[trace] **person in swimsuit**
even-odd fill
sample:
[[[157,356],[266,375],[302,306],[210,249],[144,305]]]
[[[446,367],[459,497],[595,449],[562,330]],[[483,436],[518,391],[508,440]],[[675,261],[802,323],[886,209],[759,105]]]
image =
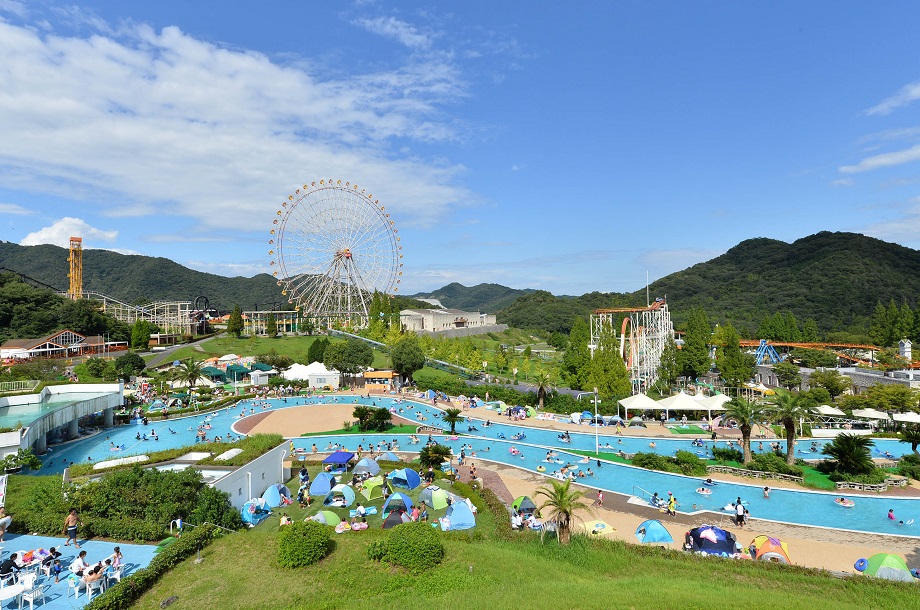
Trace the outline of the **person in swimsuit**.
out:
[[[78,516],[76,508],[71,508],[66,518],[65,516],[64,530],[68,538],[64,545],[69,547],[71,540],[76,548],[80,548],[80,546],[77,542],[77,533],[78,525],[81,525],[82,523]]]

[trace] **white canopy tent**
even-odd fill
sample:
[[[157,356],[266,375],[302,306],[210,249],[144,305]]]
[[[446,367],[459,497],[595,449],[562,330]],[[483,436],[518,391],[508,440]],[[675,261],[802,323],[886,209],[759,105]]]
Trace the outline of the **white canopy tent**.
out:
[[[845,416],[845,413],[841,410],[837,408],[826,405],[821,405],[816,408],[817,413],[823,416],[832,417],[836,416],[838,417]]]
[[[338,389],[341,382],[341,374],[337,371],[328,369],[320,362],[314,362],[307,365],[296,363],[283,372],[282,375],[286,380],[306,380],[311,388],[316,388],[320,389],[328,385],[333,389]]]
[[[658,403],[644,394],[641,393],[622,399],[617,402],[624,407],[624,418],[627,422],[629,420],[628,409],[632,408],[636,412],[641,412],[654,409],[659,409]]]
[[[657,409],[663,409],[667,418],[669,411],[706,411],[708,420],[712,420],[712,411],[726,411],[724,407],[712,404],[708,404],[704,401],[697,401],[685,393],[679,391],[679,393],[667,398],[657,401],[656,406]],[[709,398],[718,398],[715,396]]]
[[[908,412],[906,413],[897,413],[892,415],[892,417],[895,421],[909,423],[920,423],[920,414],[913,412]]]
[[[888,413],[869,408],[867,409],[855,410],[852,412],[852,416],[857,418],[875,420],[889,421],[889,417]]]
[[[714,411],[719,410],[725,410],[721,407],[732,399],[724,394],[717,394],[699,400],[699,404],[705,405],[709,409]]]

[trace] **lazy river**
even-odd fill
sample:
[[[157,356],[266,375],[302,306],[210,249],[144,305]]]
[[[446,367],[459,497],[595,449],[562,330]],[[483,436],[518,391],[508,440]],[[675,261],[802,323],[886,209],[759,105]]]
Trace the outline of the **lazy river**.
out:
[[[474,409],[465,413],[473,420],[456,426],[465,435],[455,438],[435,434],[436,440],[451,447],[457,456],[465,445],[468,461],[488,460],[536,472],[538,467],[545,468],[548,475],[562,465],[544,461],[548,450],[556,450],[559,459],[593,471],[593,476],[577,479],[580,484],[628,495],[643,496],[645,491],[665,496],[669,490],[678,498],[680,511],[718,510],[739,497],[746,502],[752,518],[846,530],[920,537],[920,499],[853,495],[854,508],[842,508],[832,501],[841,493],[772,489],[769,499],[763,498],[762,487],[770,481],[755,484],[719,483],[711,488],[712,494],[706,497],[695,492],[702,484],[702,479],[647,470],[605,461],[585,463],[581,456],[567,453],[571,449],[594,451],[595,431],[571,433],[571,443],[561,443],[557,431],[503,423],[484,428]],[[230,429],[243,407],[261,412],[261,403],[270,403],[274,409],[308,406],[320,408],[322,404],[365,404],[404,410],[400,415],[421,425],[439,425],[441,411],[427,404],[384,397],[367,398],[340,395],[333,397],[271,399],[260,401],[244,401],[233,407],[209,414],[154,422],[153,426],[128,425],[106,431],[96,436],[59,446],[44,457],[42,473],[63,471],[66,462],[94,462],[194,444],[198,426],[206,421],[212,426],[207,437],[237,435]],[[693,436],[685,439],[623,437],[601,432],[610,428],[600,428],[597,439],[602,448],[609,443],[613,451],[622,450],[629,453],[647,450],[669,455],[680,449],[698,453],[713,447],[708,441],[703,449],[692,446]],[[389,434],[343,435],[330,434],[292,439],[295,447],[309,451],[314,442],[321,451],[333,443],[355,450],[361,444],[398,441],[401,451],[419,451],[423,444],[411,445],[409,436]],[[877,450],[899,456],[910,450],[908,446],[895,440],[875,439]],[[137,433],[149,433],[155,429],[159,440],[137,441]],[[897,519],[892,521],[887,518],[888,509],[894,509]],[[510,440],[513,434],[525,433],[525,440]],[[799,443],[806,451],[812,445],[810,440]],[[898,526],[898,521],[909,522],[914,518],[918,522]],[[512,446],[521,451],[518,456],[509,452]],[[466,432],[470,424],[479,430]],[[657,446],[654,450],[648,446],[653,440]],[[499,432],[506,440],[497,439]]]

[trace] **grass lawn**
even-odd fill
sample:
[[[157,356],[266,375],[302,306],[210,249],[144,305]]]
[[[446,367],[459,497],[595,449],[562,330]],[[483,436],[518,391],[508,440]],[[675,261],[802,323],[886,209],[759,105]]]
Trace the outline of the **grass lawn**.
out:
[[[154,610],[167,598],[175,594],[183,608],[259,609],[366,608],[380,609],[485,608],[719,608],[729,604],[778,604],[785,608],[814,608],[816,604],[832,602],[834,609],[907,608],[916,603],[916,585],[858,578],[838,579],[817,571],[760,562],[715,559],[597,539],[578,538],[566,548],[549,539],[542,545],[538,535],[526,531],[504,539],[496,533],[496,519],[506,517],[481,510],[474,530],[441,534],[447,551],[443,564],[422,574],[410,574],[366,559],[367,544],[389,534],[380,528],[377,515],[368,530],[333,536],[334,550],[320,563],[303,569],[283,569],[276,564],[278,519],[275,515],[256,528],[223,537],[202,551],[203,562],[197,566],[191,557],[166,575],[132,607]],[[295,508],[284,511],[296,519],[317,509],[316,503],[308,512]]]
[[[274,350],[280,355],[286,355],[297,361],[306,362],[308,351],[313,342],[322,337],[322,335],[306,336],[285,336],[272,339],[267,337],[251,337],[237,339],[231,336],[224,334],[211,340],[198,344],[177,349],[170,358],[174,360],[182,360],[190,358],[197,361],[232,353],[244,356],[257,356]],[[390,360],[387,354],[374,350],[374,360],[372,366],[376,368],[390,368]],[[336,337],[328,337],[331,342],[340,342],[344,340]]]
[[[671,424],[666,427],[671,433],[678,434],[689,434],[704,437],[708,436],[710,433],[696,425],[689,425],[685,427]]]

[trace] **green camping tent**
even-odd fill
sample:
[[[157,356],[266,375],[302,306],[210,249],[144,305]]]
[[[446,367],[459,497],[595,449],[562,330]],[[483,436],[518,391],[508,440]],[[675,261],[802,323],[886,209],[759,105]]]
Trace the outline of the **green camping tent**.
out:
[[[367,500],[370,500],[383,497],[383,477],[377,476],[367,479],[364,483],[361,493]]]

